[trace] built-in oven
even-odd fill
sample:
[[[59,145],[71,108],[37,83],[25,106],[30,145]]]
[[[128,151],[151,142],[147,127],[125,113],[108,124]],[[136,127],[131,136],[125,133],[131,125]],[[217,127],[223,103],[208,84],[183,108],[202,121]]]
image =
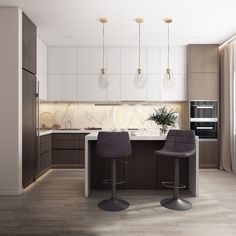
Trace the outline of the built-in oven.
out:
[[[217,139],[218,122],[207,122],[203,121],[205,122],[192,122],[190,123],[191,127],[191,130],[194,130],[196,135],[199,136],[200,139]]]
[[[190,126],[191,130],[194,130],[196,135],[201,139],[217,139],[218,135],[218,105],[217,101],[191,101],[190,104]]]

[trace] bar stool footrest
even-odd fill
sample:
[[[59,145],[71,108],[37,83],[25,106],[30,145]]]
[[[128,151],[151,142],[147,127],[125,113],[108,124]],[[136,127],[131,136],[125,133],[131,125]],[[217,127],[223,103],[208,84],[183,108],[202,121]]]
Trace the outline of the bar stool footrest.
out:
[[[126,181],[122,179],[116,179],[116,185],[122,184],[126,183]],[[111,185],[112,183],[112,179],[106,179],[102,181],[102,183]]]
[[[168,188],[177,189],[183,189],[187,187],[183,184],[180,184],[177,186],[174,185],[174,182],[162,182],[162,185]]]

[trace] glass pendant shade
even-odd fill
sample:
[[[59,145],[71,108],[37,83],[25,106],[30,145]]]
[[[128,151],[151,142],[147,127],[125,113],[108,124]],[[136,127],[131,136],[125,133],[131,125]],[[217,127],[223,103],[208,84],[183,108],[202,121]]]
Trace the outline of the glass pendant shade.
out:
[[[139,88],[143,88],[145,85],[145,77],[143,73],[141,68],[138,68],[136,73],[134,83],[135,83],[135,87]]]
[[[102,68],[100,71],[100,72],[98,80],[98,84],[100,88],[102,88],[106,89],[108,87],[109,83],[108,76],[107,76],[105,68]]]
[[[170,89],[174,87],[175,86],[175,82],[173,74],[173,72],[170,68],[166,68],[164,72],[163,81],[163,87],[166,89]]]

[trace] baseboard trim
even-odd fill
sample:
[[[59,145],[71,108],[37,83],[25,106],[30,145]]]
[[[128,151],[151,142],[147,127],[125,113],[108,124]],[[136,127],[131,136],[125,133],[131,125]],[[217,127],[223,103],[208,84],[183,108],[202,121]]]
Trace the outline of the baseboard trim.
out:
[[[22,190],[13,190],[11,191],[0,191],[0,196],[14,196],[19,195],[24,191]]]

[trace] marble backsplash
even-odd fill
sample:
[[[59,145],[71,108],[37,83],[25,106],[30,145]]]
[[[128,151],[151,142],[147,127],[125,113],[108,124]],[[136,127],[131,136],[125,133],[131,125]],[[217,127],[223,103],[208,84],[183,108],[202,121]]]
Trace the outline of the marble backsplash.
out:
[[[154,112],[154,109],[157,109],[162,106],[166,106],[168,110],[169,109],[173,109],[178,114],[178,120],[175,127],[186,128],[186,118],[187,114],[186,109],[186,102],[170,103],[143,104],[139,104],[103,105],[87,104],[75,103],[49,103],[40,103],[40,126],[46,125],[49,129],[53,124],[57,124],[64,128],[83,128],[90,127],[113,128],[139,128],[154,129],[159,127],[155,123],[151,121],[147,121],[148,117]]]

